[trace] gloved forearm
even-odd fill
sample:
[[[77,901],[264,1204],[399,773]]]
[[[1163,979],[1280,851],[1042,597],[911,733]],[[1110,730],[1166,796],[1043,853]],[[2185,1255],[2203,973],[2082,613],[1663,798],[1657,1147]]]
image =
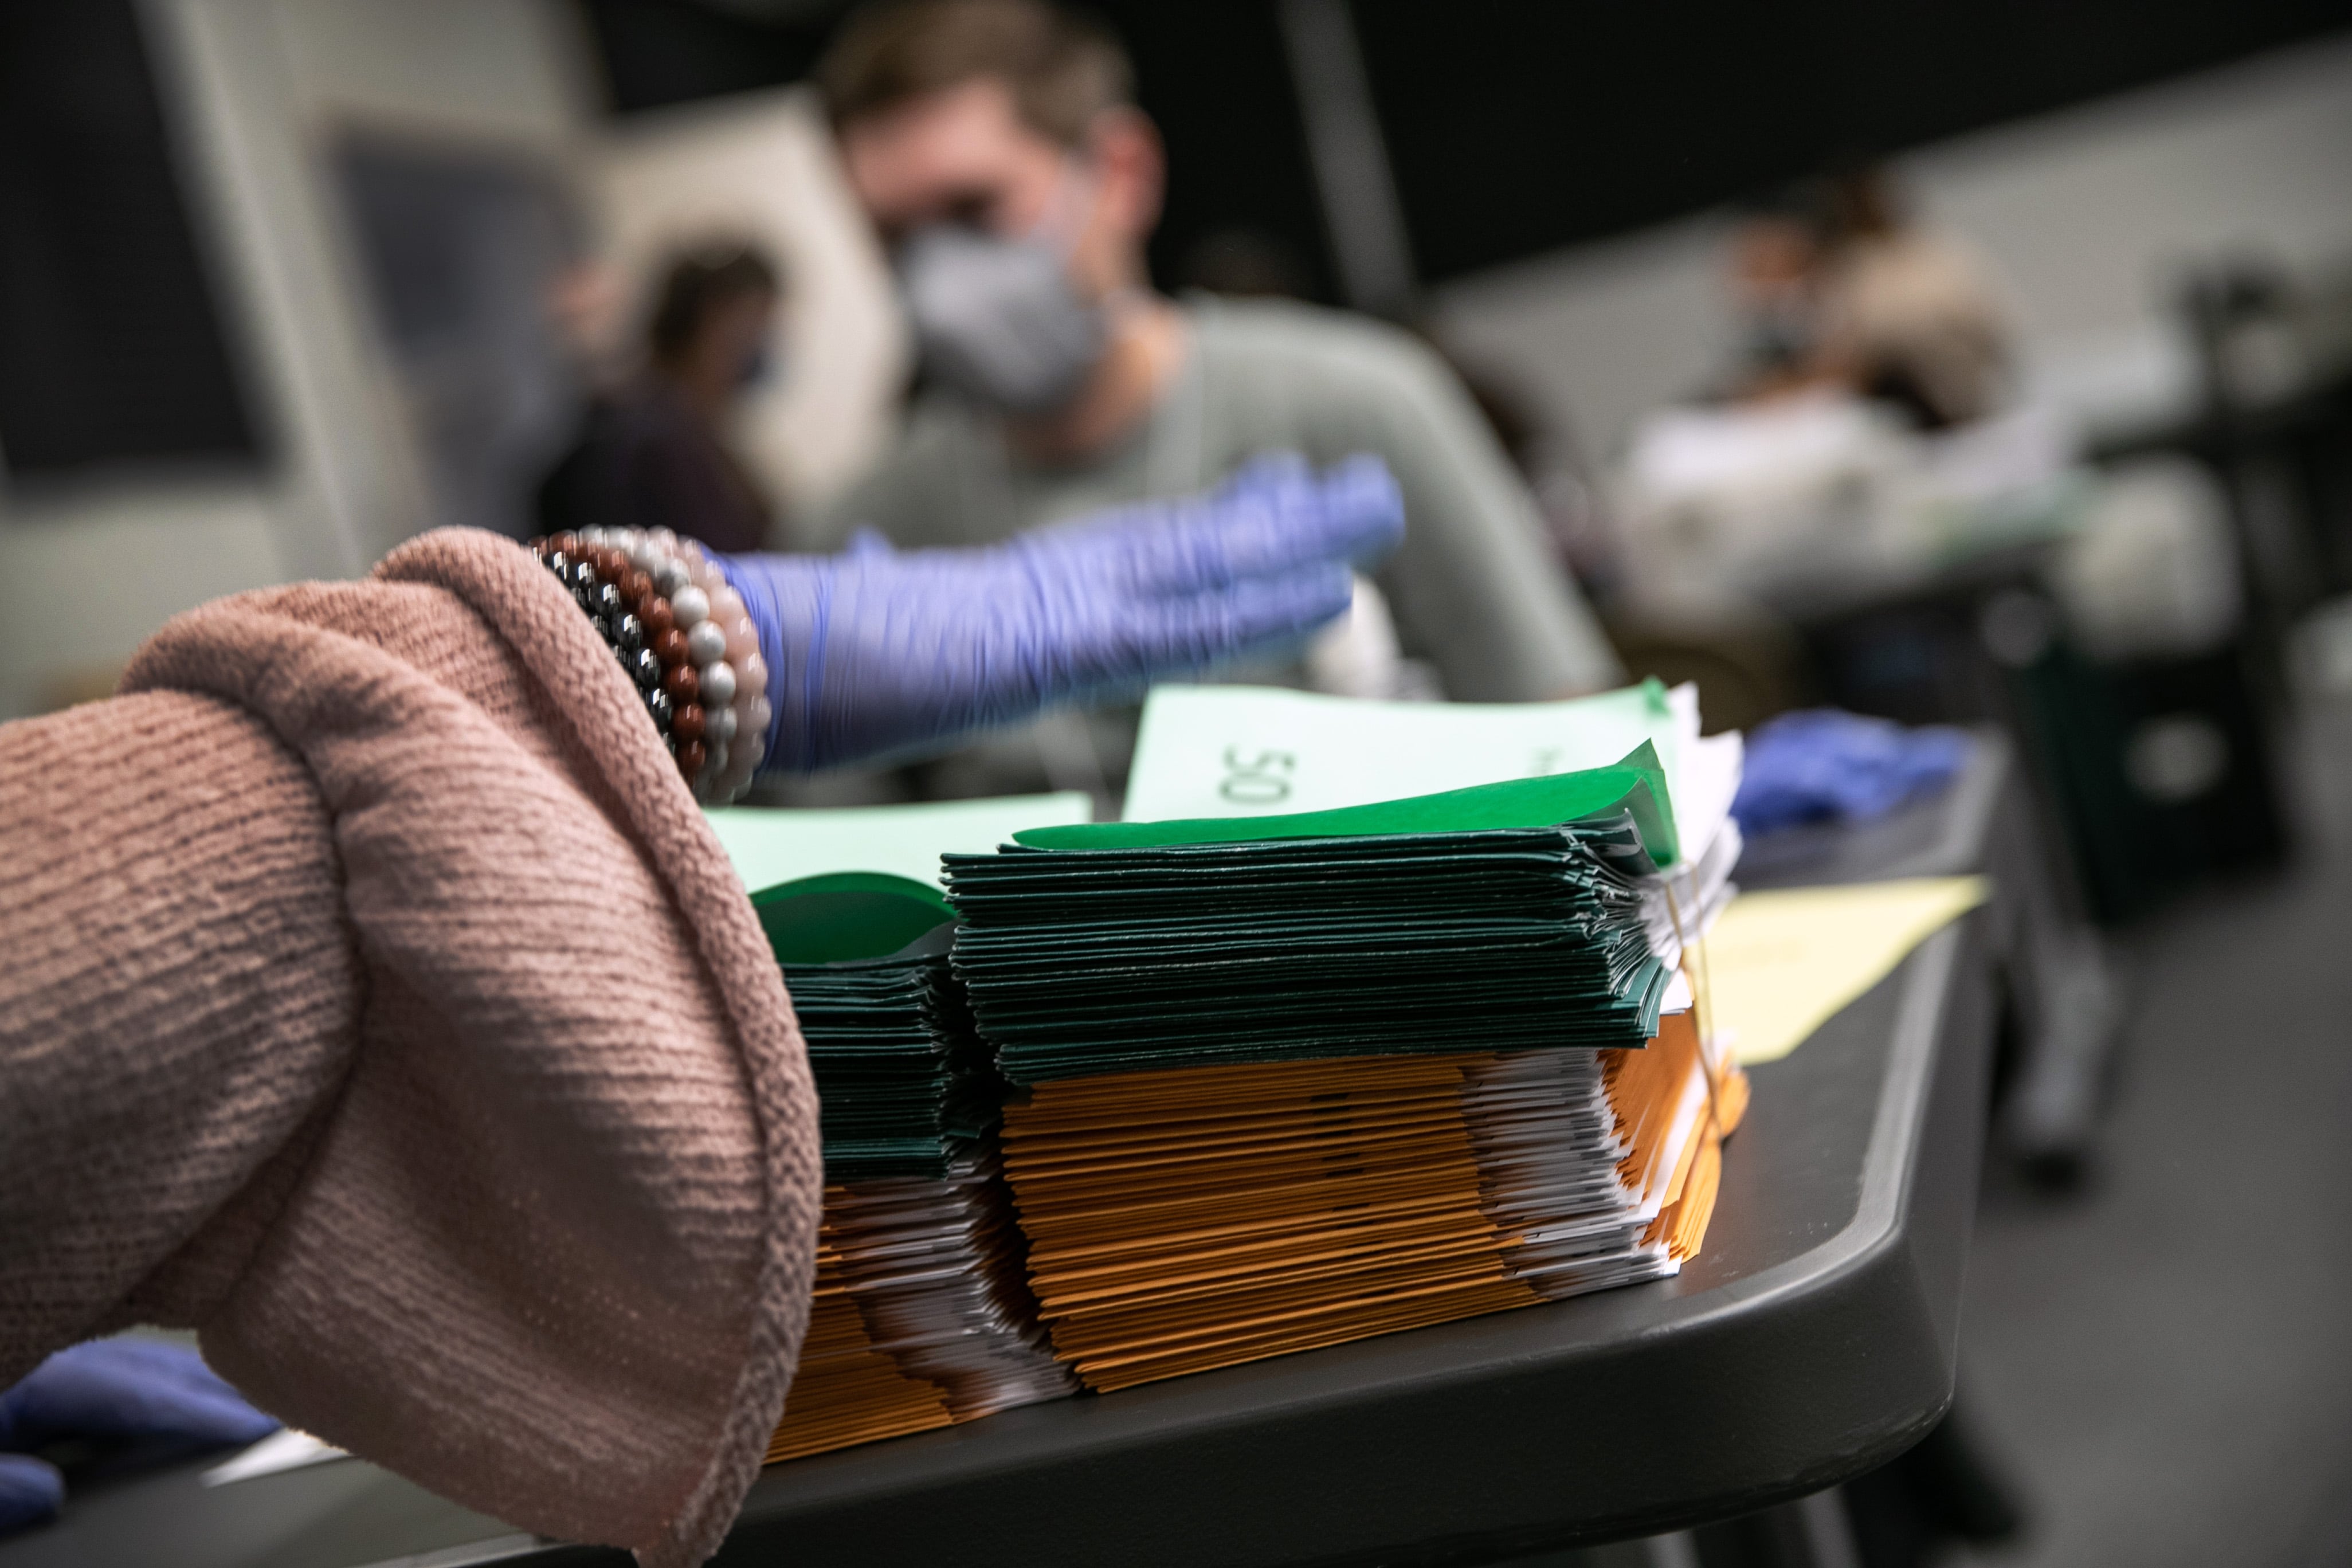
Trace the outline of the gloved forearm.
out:
[[[908,752],[1059,704],[1138,689],[1161,675],[1196,670],[1245,651],[1302,637],[1348,606],[1350,566],[1385,554],[1402,535],[1402,502],[1383,466],[1362,457],[1317,476],[1297,458],[1264,459],[1211,495],[1137,505],[1074,523],[1034,531],[989,549],[894,552],[877,542],[834,557],[745,556],[718,559],[757,631],[772,712],[762,771],[806,772]]]
[[[31,1452],[47,1444],[75,1440],[154,1444],[159,1452],[175,1453],[256,1441],[279,1426],[275,1419],[253,1408],[231,1386],[213,1373],[195,1352],[177,1344],[136,1339],[110,1339],[79,1344],[55,1353],[16,1385],[0,1391],[0,1536],[56,1514],[64,1499],[63,1477]]]

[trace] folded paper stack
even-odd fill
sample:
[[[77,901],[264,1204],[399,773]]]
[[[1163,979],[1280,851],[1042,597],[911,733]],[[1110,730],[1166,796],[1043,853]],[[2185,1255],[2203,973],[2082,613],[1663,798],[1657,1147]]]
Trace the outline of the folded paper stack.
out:
[[[1058,1356],[1103,1390],[1672,1274],[1701,1246],[1717,1192],[1721,1144],[1744,1109],[1745,1079],[1705,1049],[1685,947],[1727,900],[1737,831],[1705,807],[1685,854],[1664,747],[1704,756],[1695,725],[1656,689],[1640,689],[1653,730],[1612,766],[1303,813],[1033,829],[993,856],[949,855],[949,896],[965,920],[953,953],[981,1032],[1025,1095],[1005,1110],[1003,1159],[1030,1250],[1031,1278]],[[1262,767],[1270,750],[1222,746]]]

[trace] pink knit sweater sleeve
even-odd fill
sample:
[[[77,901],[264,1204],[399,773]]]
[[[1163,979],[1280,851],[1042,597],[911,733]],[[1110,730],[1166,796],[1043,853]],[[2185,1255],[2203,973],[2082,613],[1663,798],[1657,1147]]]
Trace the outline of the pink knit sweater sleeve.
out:
[[[814,1095],[787,999],[748,901],[618,668],[564,593],[521,551],[491,536],[448,531],[404,546],[366,583],[278,589],[214,604],[172,623],[142,652],[117,700],[0,729],[0,1385],[66,1342],[135,1321],[196,1327],[211,1362],[266,1409],[470,1506],[552,1536],[635,1547],[648,1563],[698,1563],[721,1539],[782,1408],[805,1316],[821,1186]]]

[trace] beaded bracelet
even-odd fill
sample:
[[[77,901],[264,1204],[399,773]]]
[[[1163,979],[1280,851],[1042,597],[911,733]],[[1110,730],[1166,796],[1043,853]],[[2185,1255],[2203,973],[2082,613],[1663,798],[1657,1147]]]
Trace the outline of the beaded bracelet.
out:
[[[532,540],[530,547],[572,594],[635,683],[658,732],[698,801],[722,805],[742,793],[763,757],[772,709],[766,694],[767,669],[743,602],[699,547],[664,530],[590,529]]]

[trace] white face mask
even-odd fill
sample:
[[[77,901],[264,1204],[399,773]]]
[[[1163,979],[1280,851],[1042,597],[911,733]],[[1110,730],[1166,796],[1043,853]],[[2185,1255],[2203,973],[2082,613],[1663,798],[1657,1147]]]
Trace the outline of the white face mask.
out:
[[[958,226],[932,225],[915,232],[901,246],[897,261],[906,303],[925,365],[940,382],[1003,412],[1035,415],[1066,406],[1103,356],[1108,337],[1104,306],[1080,297],[1067,275],[1069,238],[1078,226],[1049,215],[1029,233],[1011,237],[982,234]]]

